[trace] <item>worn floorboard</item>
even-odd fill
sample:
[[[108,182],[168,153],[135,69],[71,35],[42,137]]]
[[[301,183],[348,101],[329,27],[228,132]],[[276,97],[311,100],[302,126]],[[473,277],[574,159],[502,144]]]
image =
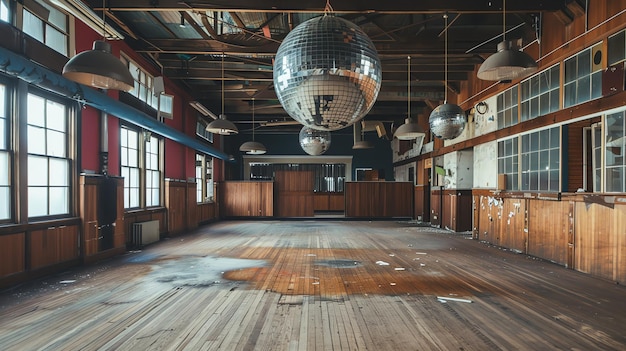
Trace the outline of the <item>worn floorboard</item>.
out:
[[[308,221],[228,221],[205,226],[187,235],[170,239],[97,265],[75,269],[0,292],[0,350],[386,350],[626,350],[626,289],[611,282],[591,277],[529,256],[518,254],[473,240],[464,235],[392,221]]]

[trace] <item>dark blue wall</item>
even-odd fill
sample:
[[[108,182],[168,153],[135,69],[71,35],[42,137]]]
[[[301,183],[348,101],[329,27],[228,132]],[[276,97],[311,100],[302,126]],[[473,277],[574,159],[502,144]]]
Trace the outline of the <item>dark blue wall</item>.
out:
[[[375,132],[369,132],[364,134],[364,139],[374,143],[375,148],[363,150],[352,150],[353,140],[352,127],[342,130],[331,132],[331,145],[328,151],[322,155],[333,156],[353,156],[352,170],[352,178],[356,179],[354,169],[359,168],[370,168],[379,170],[379,174],[384,173],[385,180],[389,181],[393,181],[392,153],[390,141],[383,138],[379,138]],[[294,132],[294,134],[264,134],[256,133],[255,140],[263,143],[266,147],[268,151],[265,155],[293,155],[304,156],[308,155],[302,149],[299,143],[298,134]],[[230,173],[233,177],[238,175],[238,179],[243,179],[242,157],[243,153],[238,150],[240,145],[244,142],[252,140],[252,135],[247,133],[224,137],[225,141],[225,153],[234,155],[236,163],[231,167],[236,167]]]

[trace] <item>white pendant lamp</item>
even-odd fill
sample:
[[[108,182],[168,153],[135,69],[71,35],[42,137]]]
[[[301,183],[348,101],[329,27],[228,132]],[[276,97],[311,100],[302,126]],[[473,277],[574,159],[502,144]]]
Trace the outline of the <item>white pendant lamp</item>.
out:
[[[221,71],[222,75],[222,89],[221,94],[222,112],[219,116],[219,118],[209,123],[206,128],[206,131],[216,134],[225,135],[229,135],[238,134],[238,129],[232,122],[228,121],[224,112],[224,54],[222,53]]]
[[[410,91],[411,85],[410,74],[411,72],[410,67],[411,69],[410,63],[411,57],[409,56],[407,57],[408,65],[408,77],[407,82],[408,100],[407,104],[408,106],[407,117],[404,124],[402,124],[395,132],[393,136],[400,140],[414,140],[420,138],[424,138],[425,134],[421,127],[416,123],[412,121],[410,117],[411,111],[410,107],[411,95]]]
[[[519,47],[511,41],[506,40],[506,27],[505,23],[506,19],[506,0],[503,0],[503,41],[497,45],[497,52],[488,57],[481,65],[477,73],[477,77],[482,80],[499,81],[511,80],[524,77],[537,71],[538,66],[535,60],[527,54],[519,50]]]
[[[252,141],[248,141],[244,143],[240,146],[240,151],[245,152],[252,155],[258,155],[265,154],[267,151],[266,147],[261,143],[255,141],[255,127],[256,129],[255,120],[255,97],[252,100],[252,121],[253,119],[252,128],[252,137],[253,135]]]

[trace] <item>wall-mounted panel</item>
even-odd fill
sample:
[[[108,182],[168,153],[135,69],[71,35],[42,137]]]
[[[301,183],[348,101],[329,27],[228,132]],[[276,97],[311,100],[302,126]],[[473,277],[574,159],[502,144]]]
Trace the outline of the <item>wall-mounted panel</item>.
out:
[[[346,207],[345,213],[346,217],[390,218],[395,217],[413,217],[413,184],[409,182],[347,182],[345,191]]]
[[[0,277],[2,277],[17,273],[23,272],[25,269],[25,232],[0,236]]]

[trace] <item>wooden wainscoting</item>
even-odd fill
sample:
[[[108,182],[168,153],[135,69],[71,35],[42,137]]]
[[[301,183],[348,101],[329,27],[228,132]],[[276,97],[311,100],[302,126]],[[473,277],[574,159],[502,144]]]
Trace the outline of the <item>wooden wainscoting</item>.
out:
[[[25,265],[26,261],[25,256],[25,235],[24,231],[19,233],[9,234],[0,236],[0,278],[14,274],[23,272],[26,268]]]
[[[273,199],[274,195],[274,183],[269,181],[228,181],[220,183],[220,213],[222,217],[272,217],[273,213],[274,203]]]
[[[63,225],[59,226],[52,226],[45,229],[34,230],[29,233],[30,239],[28,245],[28,250],[30,254],[29,268],[33,270],[50,266],[55,264],[73,260],[79,257],[78,237],[79,229],[79,225],[74,225],[68,226]]]
[[[458,232],[468,231],[471,230],[472,222],[472,194],[471,190],[457,190],[450,189],[445,191],[444,189],[442,198],[443,202],[441,217],[443,227]]]
[[[319,192],[313,194],[314,202],[314,211],[344,211],[345,207],[345,202],[344,193]]]
[[[443,210],[442,208],[443,204],[443,190],[439,187],[432,187],[429,195],[430,197],[430,221],[431,225],[436,226],[441,226],[443,222],[442,220]]]
[[[196,217],[199,223],[206,223],[215,220],[217,217],[216,213],[216,209],[217,205],[213,202],[209,203],[197,203],[197,213]]]
[[[385,218],[400,217],[413,217],[413,184],[409,182],[377,182],[346,182],[345,195],[346,208],[345,213],[345,217]]]
[[[175,235],[183,232],[187,227],[187,214],[188,210],[187,205],[187,181],[170,180],[166,180],[165,185],[165,206],[167,209],[167,223],[166,230],[169,235]],[[195,192],[194,194],[194,200],[195,198]]]
[[[560,194],[510,193],[481,190],[474,190],[474,196],[478,205],[474,212],[476,229],[478,239],[547,260],[595,276],[620,282],[626,282],[626,197],[621,196],[594,194]]]
[[[314,217],[314,201],[313,197],[314,179],[314,175],[312,171],[275,171],[275,212],[277,217]]]
[[[430,222],[430,185],[418,185],[414,187],[414,218],[419,219],[424,222]]]

